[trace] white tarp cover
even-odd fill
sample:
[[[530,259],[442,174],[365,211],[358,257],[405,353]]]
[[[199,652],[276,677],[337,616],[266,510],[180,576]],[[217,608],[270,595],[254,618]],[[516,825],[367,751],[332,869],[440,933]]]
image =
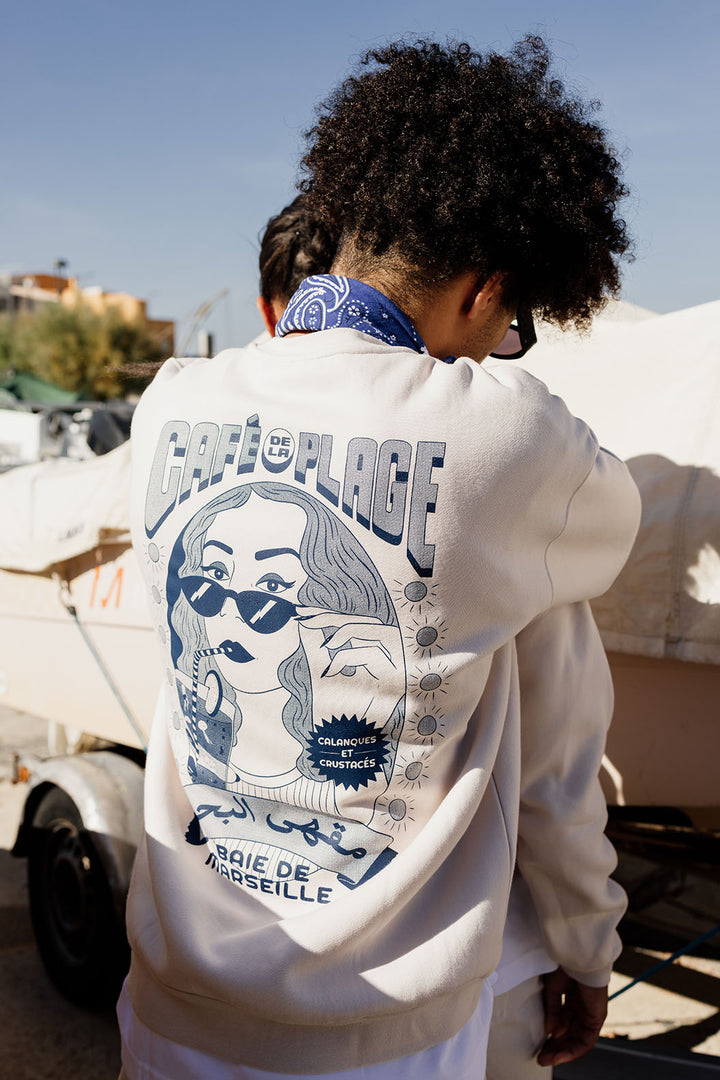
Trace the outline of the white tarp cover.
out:
[[[589,336],[546,334],[522,364],[563,398],[571,410],[590,424],[602,444],[627,461],[643,498],[643,516],[639,536],[627,565],[610,591],[592,604],[607,648],[622,652],[720,664],[720,301],[668,314],[622,321],[620,310],[610,318],[598,318]]]
[[[102,542],[129,542],[129,516],[130,446],[127,442],[106,455],[82,461],[59,458],[11,469],[0,475],[0,568],[40,573],[77,555],[90,551]]]
[[[599,318],[588,336],[544,332],[524,365],[567,401],[569,408],[592,426],[603,444],[627,461],[643,497],[643,516],[639,536],[627,565],[610,592],[592,603],[607,648],[622,652],[720,664],[720,301],[655,317],[621,303]],[[0,567],[39,573],[108,539],[128,539],[129,444],[101,457],[83,462],[60,459],[18,468],[0,475]]]

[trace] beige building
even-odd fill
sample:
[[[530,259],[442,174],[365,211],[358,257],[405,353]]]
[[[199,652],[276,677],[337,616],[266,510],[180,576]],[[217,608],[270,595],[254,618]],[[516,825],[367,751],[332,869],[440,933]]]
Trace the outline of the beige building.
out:
[[[69,308],[84,304],[99,315],[115,310],[125,322],[143,324],[150,335],[158,341],[165,356],[174,353],[174,321],[148,318],[146,301],[123,292],[107,292],[98,286],[81,288],[77,279],[42,273],[30,273],[0,277],[0,313],[33,312],[41,305],[48,303],[61,303]]]

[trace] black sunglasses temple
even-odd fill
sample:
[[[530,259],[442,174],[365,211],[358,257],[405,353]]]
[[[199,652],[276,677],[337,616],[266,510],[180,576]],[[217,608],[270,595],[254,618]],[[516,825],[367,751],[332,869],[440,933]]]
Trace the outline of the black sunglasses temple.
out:
[[[520,356],[524,356],[537,342],[537,336],[530,306],[522,302],[518,304],[517,317],[517,323],[520,340],[521,350]]]

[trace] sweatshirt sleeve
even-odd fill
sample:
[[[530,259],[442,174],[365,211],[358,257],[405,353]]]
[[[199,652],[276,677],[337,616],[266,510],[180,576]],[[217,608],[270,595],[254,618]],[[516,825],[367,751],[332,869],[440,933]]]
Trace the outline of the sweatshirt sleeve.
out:
[[[546,564],[552,587],[552,606],[593,598],[606,592],[626,562],[639,527],[641,510],[639,493],[625,463],[611,453],[598,446],[591,432],[587,429],[594,445],[589,470],[569,499],[562,529],[546,550]]]
[[[614,850],[604,834],[607,812],[598,777],[613,706],[613,690],[605,652],[587,602],[561,605],[537,618],[516,639],[520,685],[522,757],[518,849],[518,867],[532,894],[545,944],[552,959],[572,977],[590,986],[605,986],[621,946],[616,927],[626,905],[625,893],[609,876],[617,863]]]

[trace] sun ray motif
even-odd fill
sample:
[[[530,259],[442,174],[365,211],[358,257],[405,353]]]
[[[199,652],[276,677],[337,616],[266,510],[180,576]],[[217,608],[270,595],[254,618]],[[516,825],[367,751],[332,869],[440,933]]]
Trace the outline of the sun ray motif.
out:
[[[432,657],[439,651],[443,650],[443,644],[447,631],[447,624],[441,615],[420,619],[412,619],[405,627],[404,638],[409,652],[424,660]]]
[[[396,606],[400,611],[407,610],[411,611],[415,614],[420,615],[435,607],[437,595],[437,586],[417,579],[405,583],[395,578],[391,590]]]
[[[436,740],[445,738],[445,715],[439,707],[434,706],[424,710],[420,709],[409,721],[409,732],[414,741],[423,745],[434,746]]]
[[[163,549],[158,546],[154,541],[153,541],[148,544],[146,552],[148,560],[153,563],[157,563],[161,561],[163,554]]]
[[[435,661],[423,667],[418,666],[416,670],[408,675],[408,690],[421,698],[434,702],[446,693],[450,678],[448,674],[449,666]]]
[[[153,581],[158,582],[164,574],[164,567],[165,549],[157,544],[152,540],[147,546],[145,554],[145,560]]]
[[[419,790],[423,783],[428,777],[423,750],[418,753],[399,756],[396,763],[396,782],[398,787],[407,791]]]
[[[397,834],[407,831],[408,827],[414,822],[415,803],[404,792],[402,797],[394,793],[392,788],[377,801],[377,813],[380,826],[383,830],[388,830]]]

